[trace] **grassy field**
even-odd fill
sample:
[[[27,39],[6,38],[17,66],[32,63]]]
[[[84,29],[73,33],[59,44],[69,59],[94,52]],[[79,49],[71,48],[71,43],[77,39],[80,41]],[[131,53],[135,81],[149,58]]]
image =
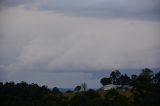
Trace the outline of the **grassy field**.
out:
[[[129,90],[117,90],[120,94],[127,97],[130,97],[134,94]],[[108,92],[110,90],[104,91],[106,90],[99,90],[97,91],[99,95],[103,98],[104,98],[104,97]],[[72,93],[64,93],[63,95],[69,98],[69,99],[73,97],[76,93],[74,92],[70,92]]]

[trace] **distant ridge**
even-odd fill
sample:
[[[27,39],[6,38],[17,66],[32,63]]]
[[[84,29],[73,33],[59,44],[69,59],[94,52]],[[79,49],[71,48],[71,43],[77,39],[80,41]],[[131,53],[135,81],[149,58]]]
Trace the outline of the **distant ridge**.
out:
[[[71,88],[57,88],[61,91],[60,92],[64,93],[69,90],[72,91],[75,89]],[[51,90],[54,88],[49,88]]]

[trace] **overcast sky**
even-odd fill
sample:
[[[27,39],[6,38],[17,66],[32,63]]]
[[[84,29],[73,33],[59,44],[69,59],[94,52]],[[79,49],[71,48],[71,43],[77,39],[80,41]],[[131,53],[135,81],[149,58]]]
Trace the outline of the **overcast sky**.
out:
[[[57,86],[58,87],[72,88],[85,81],[89,87],[97,88],[100,87],[99,79],[107,75],[113,70],[118,69],[123,72],[130,73],[137,73],[141,71],[141,69],[147,67],[153,69],[160,69],[160,41],[160,0],[1,0],[0,3],[0,81],[13,81],[17,82],[24,81],[47,85],[51,87]]]

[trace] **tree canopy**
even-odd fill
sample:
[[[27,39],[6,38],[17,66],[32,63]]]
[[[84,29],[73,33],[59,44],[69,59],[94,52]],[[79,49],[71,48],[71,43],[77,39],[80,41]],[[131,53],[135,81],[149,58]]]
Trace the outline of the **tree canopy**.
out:
[[[124,90],[119,88],[111,89],[107,91],[104,91],[101,89],[96,90],[92,89],[88,89],[87,91],[87,84],[82,82],[81,86],[76,86],[75,89],[76,92],[69,91],[65,93],[59,91],[58,87],[54,87],[51,91],[47,86],[40,86],[34,83],[30,84],[27,83],[22,81],[21,83],[8,82],[4,83],[0,82],[0,106],[159,106],[160,104],[160,72],[154,74],[153,71],[147,68],[144,68],[139,75],[131,75],[131,77],[126,74],[121,74],[118,70],[111,72],[110,77],[105,77],[100,80],[101,84],[103,85],[112,83],[114,84],[127,85],[125,84],[132,86],[132,88],[130,89]]]

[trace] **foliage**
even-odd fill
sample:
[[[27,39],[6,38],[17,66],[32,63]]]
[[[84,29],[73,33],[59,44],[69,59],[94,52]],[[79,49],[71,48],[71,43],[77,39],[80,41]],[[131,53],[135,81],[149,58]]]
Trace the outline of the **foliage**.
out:
[[[127,97],[120,95],[115,89],[111,89],[105,96],[105,104],[109,106],[128,106],[129,105],[129,101]]]
[[[85,92],[82,92],[77,94],[72,98],[71,98],[70,102],[70,106],[103,106],[103,99],[99,96],[98,92],[94,91],[96,90],[91,89]]]
[[[56,94],[60,94],[61,93],[59,89],[56,87],[55,86],[52,90],[52,93]]]
[[[49,95],[45,95],[42,101],[42,106],[68,106],[67,104],[67,100],[68,101],[66,97],[61,94],[53,94],[55,95],[51,94],[47,94]]]
[[[81,85],[80,87],[79,85],[75,87],[74,90],[74,91],[79,92],[81,89]]]
[[[0,105],[3,106],[24,106],[29,105],[27,106],[32,105],[39,105],[42,99],[46,94],[50,93],[49,89],[45,86],[43,86],[41,87],[36,84],[28,84],[24,82],[19,83],[15,84],[14,82],[8,82],[6,83],[2,85],[1,84],[0,91]]]
[[[86,91],[87,87],[87,84],[85,82],[81,84],[81,87],[83,91]]]
[[[126,74],[125,75],[121,75],[120,80],[120,84],[123,85],[129,85],[131,81],[130,77]]]
[[[134,89],[134,105],[136,106],[140,106],[144,105],[149,106],[159,106],[160,102],[159,100],[160,96],[160,86],[158,81],[159,79],[158,75],[159,73],[156,74],[154,78],[153,72],[149,69],[146,68],[142,70],[142,72],[136,79],[133,83]]]
[[[23,82],[15,84],[14,82],[10,82],[2,83],[0,81],[0,106],[159,106],[160,104],[160,72],[153,74],[153,71],[145,67],[139,75],[132,75],[131,80],[130,77],[126,74],[121,74],[118,70],[111,73],[110,79],[114,84],[129,85],[133,87],[134,88],[126,90],[120,89],[111,89],[107,91],[91,89],[87,90],[87,85],[88,84],[84,83],[80,86],[76,86],[75,88],[76,94],[75,92],[71,92],[69,91],[65,93],[61,93],[57,87],[55,87],[51,90],[50,90],[45,86],[40,86],[34,83],[30,84]],[[99,81],[105,83],[103,84],[109,83],[109,81],[107,82]],[[80,88],[84,89],[80,92]],[[105,80],[106,77],[101,79]]]
[[[158,74],[155,74],[154,78],[154,82],[158,84],[156,85],[160,85],[160,72],[156,73]]]
[[[119,70],[114,70],[116,71],[112,71],[110,75],[110,77],[112,81],[112,83],[116,85],[120,85],[120,78],[121,74]]]
[[[110,84],[111,84],[111,79],[106,77],[105,77],[101,79],[100,82],[103,86]]]

